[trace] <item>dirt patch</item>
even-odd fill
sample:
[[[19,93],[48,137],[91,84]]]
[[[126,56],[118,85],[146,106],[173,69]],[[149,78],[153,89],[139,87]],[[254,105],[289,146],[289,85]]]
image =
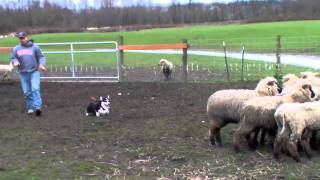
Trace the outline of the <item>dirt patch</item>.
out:
[[[278,178],[289,177],[319,178],[319,155],[312,160],[303,159],[303,163],[298,164],[285,156],[281,162],[273,160],[269,146],[254,152],[244,151],[238,154],[233,153],[231,146],[231,133],[235,126],[229,126],[222,131],[225,148],[216,148],[209,145],[207,134],[208,123],[205,111],[207,98],[214,92],[221,89],[236,88],[253,88],[255,83],[237,84],[220,84],[146,83],[125,83],[119,84],[43,83],[42,88],[45,107],[43,116],[39,118],[25,115],[21,89],[18,83],[0,84],[0,115],[1,128],[0,135],[0,177],[7,179],[52,179],[93,178],[100,179],[116,177],[121,178],[139,178],[150,179],[161,178],[179,179],[191,177],[210,178]],[[112,112],[109,117],[99,118],[85,117],[85,107],[90,102],[90,96],[112,95]]]

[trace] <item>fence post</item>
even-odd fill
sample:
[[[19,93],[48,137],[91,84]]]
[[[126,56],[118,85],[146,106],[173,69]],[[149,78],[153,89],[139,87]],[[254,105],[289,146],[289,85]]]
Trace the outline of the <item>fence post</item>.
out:
[[[241,81],[244,81],[244,58],[245,50],[245,46],[243,46],[242,49],[242,63],[241,76]]]
[[[278,83],[282,84],[281,81],[281,36],[279,35],[277,35],[276,42],[276,67],[275,78],[280,82]]]
[[[225,64],[226,66],[227,78],[229,82],[230,80],[229,68],[227,58],[226,46],[225,41],[223,41],[223,45],[225,57]]]
[[[188,53],[187,55],[188,48],[189,47],[183,49],[182,62],[182,77],[183,81],[187,81],[188,77],[188,72],[187,67],[188,61],[187,63],[188,57]],[[188,42],[185,38],[184,40],[183,38],[182,43],[188,44]]]
[[[75,69],[74,54],[74,48],[72,42],[70,45],[71,56],[71,60],[72,72],[72,77],[75,77]]]
[[[119,77],[119,80],[120,82],[123,81],[123,76],[124,72],[123,74],[124,69],[123,71],[124,59],[124,50],[120,49],[119,52],[119,60],[118,64],[119,74],[118,73]],[[119,36],[118,43],[119,48],[120,46],[124,45],[124,40],[123,36]]]

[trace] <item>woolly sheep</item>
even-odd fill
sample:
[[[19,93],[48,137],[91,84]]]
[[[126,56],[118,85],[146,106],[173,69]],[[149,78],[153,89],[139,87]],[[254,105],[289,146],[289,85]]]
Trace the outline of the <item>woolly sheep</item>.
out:
[[[286,88],[295,84],[299,79],[299,77],[293,74],[288,74],[284,76],[283,77],[283,88]]]
[[[319,74],[318,73],[307,71],[303,72],[301,72],[300,75],[301,78],[306,79],[309,77],[315,77]]]
[[[277,129],[277,125],[274,119],[274,114],[276,110],[281,104],[288,103],[300,102],[301,103],[311,101],[315,98],[315,94],[313,88],[312,90],[312,85],[309,81],[305,80],[300,80],[296,83],[295,87],[290,94],[282,95],[284,96],[261,97],[255,98],[251,100],[246,101],[243,106],[240,123],[239,127],[234,134],[233,141],[233,145],[236,152],[240,151],[239,150],[239,145],[242,138],[247,136],[258,128],[262,128],[266,129],[275,130]],[[256,149],[256,144],[248,144],[251,149]]]
[[[217,143],[217,145],[222,146],[220,133],[220,129],[229,123],[238,123],[240,119],[240,113],[243,103],[248,100],[257,97],[268,96],[272,96],[277,95],[281,91],[277,84],[277,80],[272,77],[268,77],[263,79],[259,82],[254,90],[243,89],[239,90],[224,90],[218,91],[211,95],[207,102],[207,113],[210,120],[210,126],[209,133],[211,144],[214,145]]]
[[[300,161],[299,154],[297,148],[297,143],[301,142],[301,145],[309,158],[311,158],[310,138],[311,138],[312,131],[316,131],[320,130],[320,102],[311,102],[300,104],[301,103],[288,104],[284,104],[279,107],[275,113],[275,119],[279,129],[279,132],[274,143],[274,157],[278,159],[280,155],[280,151],[286,143],[286,149],[290,154],[296,161]]]
[[[2,78],[2,80],[6,80],[4,79],[8,78],[8,74],[14,69],[12,65],[13,64],[8,64],[10,65],[0,65],[0,75]]]
[[[302,79],[306,79],[308,80],[312,83],[313,87],[317,93],[318,95],[316,99],[316,100],[320,100],[320,82],[319,73],[315,72],[305,71],[307,72],[302,72],[301,71],[300,76]],[[317,131],[313,131],[312,133],[312,137],[310,142],[311,146],[315,149],[318,147],[316,147],[317,135]]]
[[[173,63],[165,59],[161,59],[159,62],[159,67],[160,65],[161,71],[162,71],[164,75],[166,80],[171,80],[172,77],[171,76],[173,68]]]
[[[293,74],[288,74],[284,76],[283,75],[282,83],[283,81],[282,89],[283,87],[282,92],[282,94],[286,94],[290,93],[291,89],[291,87],[295,85],[299,80],[300,78],[297,76]]]

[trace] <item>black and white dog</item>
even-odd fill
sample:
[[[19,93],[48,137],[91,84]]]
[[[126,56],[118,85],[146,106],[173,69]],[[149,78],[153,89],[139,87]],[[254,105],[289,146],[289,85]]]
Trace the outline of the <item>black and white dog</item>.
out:
[[[108,95],[109,96],[105,97],[100,96],[99,100],[95,101],[97,102],[92,102],[87,106],[86,115],[87,116],[94,116],[98,117],[108,115],[110,114],[110,110],[111,106],[110,96]]]

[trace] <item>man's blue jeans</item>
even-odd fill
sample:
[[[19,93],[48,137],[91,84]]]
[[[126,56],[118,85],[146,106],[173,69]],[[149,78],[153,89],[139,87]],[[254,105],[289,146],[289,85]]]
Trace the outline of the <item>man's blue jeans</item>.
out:
[[[27,110],[31,110],[40,109],[42,108],[42,101],[40,91],[40,73],[39,71],[35,71],[33,72],[20,72],[20,76],[21,84],[23,90],[24,96],[26,102]]]

